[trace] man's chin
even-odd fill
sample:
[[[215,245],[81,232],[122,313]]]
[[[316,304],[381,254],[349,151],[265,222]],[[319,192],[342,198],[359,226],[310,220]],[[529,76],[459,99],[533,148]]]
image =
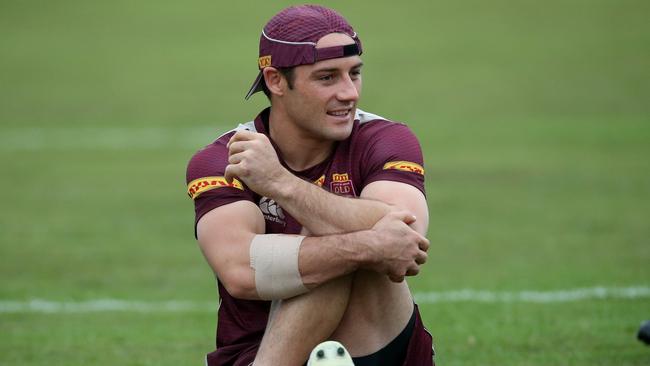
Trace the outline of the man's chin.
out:
[[[330,140],[335,141],[342,141],[347,139],[351,135],[352,129],[352,124],[349,125],[331,132],[330,132],[329,136],[328,136]]]

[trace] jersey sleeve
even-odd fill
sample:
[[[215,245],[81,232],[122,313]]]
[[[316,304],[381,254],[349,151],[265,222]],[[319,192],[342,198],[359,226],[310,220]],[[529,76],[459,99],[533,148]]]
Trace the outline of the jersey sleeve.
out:
[[[362,188],[375,181],[385,180],[400,182],[412,185],[425,194],[425,176],[423,156],[419,142],[411,130],[405,124],[383,121],[369,122],[362,134],[363,150],[361,154],[361,174]]]
[[[242,182],[236,179],[229,183],[226,180],[224,176],[225,169],[228,164],[228,151],[225,145],[218,141],[199,151],[193,156],[188,164],[186,175],[187,193],[189,198],[193,200],[195,209],[195,226],[203,215],[218,207],[241,200],[245,200],[254,201],[253,192],[246,187]]]

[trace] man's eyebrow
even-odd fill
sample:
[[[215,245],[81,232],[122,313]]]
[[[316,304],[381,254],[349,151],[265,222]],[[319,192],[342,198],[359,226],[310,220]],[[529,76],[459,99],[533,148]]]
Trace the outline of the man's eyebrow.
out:
[[[325,72],[335,72],[340,70],[340,68],[332,67],[334,68],[323,68],[312,71],[312,74],[316,73]],[[362,67],[363,66],[363,62],[361,62],[350,68],[353,69],[357,69]]]

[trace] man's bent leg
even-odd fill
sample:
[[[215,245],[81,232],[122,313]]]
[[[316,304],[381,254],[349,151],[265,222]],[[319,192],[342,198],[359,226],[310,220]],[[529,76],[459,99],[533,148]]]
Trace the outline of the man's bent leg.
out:
[[[305,294],[281,301],[280,305],[276,304],[272,307],[268,325],[254,362],[254,366],[301,366],[307,359],[311,350],[319,343],[329,338],[339,324],[347,308],[353,275],[349,275],[324,284]]]
[[[347,309],[339,325],[331,337],[345,345],[351,354],[356,357],[369,355],[380,350],[396,338],[406,327],[413,314],[413,301],[406,282],[396,283],[389,280],[387,276],[367,271],[357,271],[353,283]]]
[[[358,271],[354,274],[325,284],[308,293],[284,301],[272,309],[266,331],[255,361],[255,366],[302,365],[313,347],[327,339],[337,340],[345,346],[353,356],[364,356],[375,352],[384,347],[404,329],[413,314],[413,302],[406,282],[398,283],[391,282],[386,276],[366,271]]]

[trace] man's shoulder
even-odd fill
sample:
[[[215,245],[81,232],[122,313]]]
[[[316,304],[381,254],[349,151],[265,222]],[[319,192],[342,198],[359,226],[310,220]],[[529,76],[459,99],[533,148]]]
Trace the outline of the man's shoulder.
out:
[[[187,166],[187,171],[186,178],[187,182],[200,178],[210,176],[223,175],[225,168],[228,164],[228,151],[227,144],[230,139],[237,131],[244,130],[256,131],[253,121],[241,124],[235,128],[223,133],[219,136],[211,143],[197,151],[190,159]]]
[[[363,140],[378,138],[384,139],[393,137],[398,138],[403,136],[406,134],[410,136],[413,135],[412,131],[405,123],[397,121],[358,109],[354,118],[360,123],[355,138]]]

